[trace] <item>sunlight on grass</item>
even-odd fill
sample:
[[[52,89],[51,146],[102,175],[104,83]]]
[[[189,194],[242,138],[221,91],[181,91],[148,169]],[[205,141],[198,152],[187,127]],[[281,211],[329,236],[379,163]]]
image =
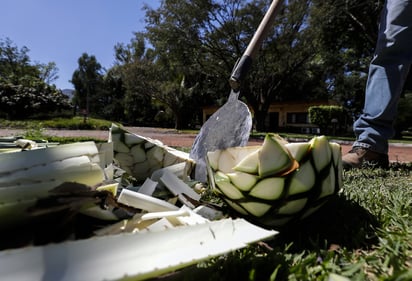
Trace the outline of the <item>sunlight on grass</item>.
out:
[[[331,273],[353,280],[412,280],[412,163],[392,163],[389,170],[366,168],[344,172],[343,178],[344,182],[342,190],[316,213],[304,220],[276,229],[281,232],[273,240],[262,242],[238,251],[199,264],[162,278],[164,280],[327,280]],[[43,128],[47,127],[47,123],[31,123],[24,121],[18,124],[26,130],[26,135],[32,138],[46,138],[50,141],[64,143],[91,139],[86,138],[51,138],[44,135]],[[81,120],[54,120],[55,124],[77,124]],[[108,121],[93,120],[94,126],[106,126]],[[190,148],[178,148],[187,152]],[[0,123],[3,127],[8,124]]]
[[[344,172],[344,186],[340,193],[316,213],[305,220],[278,230],[280,234],[273,239],[247,248],[182,271],[179,275],[180,280],[327,280],[331,272],[350,280],[412,280],[412,165],[395,163],[390,170],[372,169],[363,169]]]

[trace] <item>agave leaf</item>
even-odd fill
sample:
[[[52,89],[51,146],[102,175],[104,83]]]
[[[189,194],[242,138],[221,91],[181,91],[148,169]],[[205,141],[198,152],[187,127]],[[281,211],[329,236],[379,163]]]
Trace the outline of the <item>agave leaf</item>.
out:
[[[287,202],[286,204],[279,208],[279,209],[278,213],[281,214],[290,214],[288,215],[294,214],[302,210],[305,206],[308,200],[307,198],[302,198],[300,199],[299,199]]]
[[[145,161],[147,159],[146,157],[146,153],[144,149],[143,149],[141,145],[136,145],[131,148],[130,153],[132,154],[134,162],[134,163],[138,162],[137,163]]]
[[[195,208],[197,206],[201,196],[191,188],[183,181],[174,174],[169,171],[165,170],[163,175],[161,176],[160,181],[173,195],[177,196],[178,200],[185,205],[191,208]]]
[[[259,176],[263,177],[267,177],[273,175],[279,174],[283,172],[288,171],[294,166],[297,168],[295,161],[285,146],[283,139],[276,135],[271,135],[267,134],[265,138],[261,148],[259,151]]]
[[[176,210],[179,208],[163,200],[150,196],[136,192],[126,189],[122,189],[122,190],[117,201],[122,204],[139,209],[145,210],[151,212],[156,212],[165,211]]]
[[[285,144],[286,147],[289,151],[295,160],[299,162],[309,153],[310,149],[310,143],[306,142],[298,142],[296,143],[291,143]]]
[[[64,159],[60,161],[56,161],[22,170],[17,170],[8,174],[6,173],[2,176],[0,176],[0,188],[4,186],[20,185],[51,181],[53,180],[60,181],[74,181],[92,186],[103,182],[104,178],[104,173],[99,164],[90,162],[90,160],[86,155]]]
[[[233,157],[236,165],[243,159],[252,153],[260,149],[260,146],[244,146],[242,147],[230,147],[226,149]]]
[[[127,146],[133,146],[137,144],[141,144],[141,143],[145,142],[145,139],[137,135],[131,133],[125,132],[124,135],[124,141]]]
[[[218,169],[224,173],[229,173],[233,171],[233,168],[236,164],[236,160],[233,155],[228,149],[226,149],[221,151],[218,163]]]
[[[158,183],[149,178],[146,178],[146,179],[142,185],[139,189],[138,192],[143,194],[151,196],[154,192],[156,188]]]
[[[253,174],[258,174],[259,164],[259,150],[256,150],[251,153],[242,159],[233,169],[237,171],[242,172]]]
[[[83,142],[81,143],[76,143],[61,145],[44,149],[39,149],[13,153],[4,153],[0,154],[0,175],[13,173],[17,171],[23,171],[27,169],[30,169],[35,166],[39,166],[66,159],[81,156],[88,156],[92,160],[96,159],[93,157],[98,156],[98,150],[94,142]],[[99,159],[97,157],[96,161],[91,161],[98,163]]]
[[[322,181],[321,186],[321,193],[319,196],[319,198],[326,197],[324,196],[332,195],[335,191],[336,183],[335,170],[332,165],[329,172],[329,173],[326,178]]]
[[[249,244],[272,237],[278,232],[264,229],[249,223],[242,219],[223,219],[218,221],[188,226],[184,226],[160,231],[140,232],[98,237],[43,246],[32,247],[0,252],[0,272],[10,280],[118,280],[126,277],[135,280],[142,280],[157,277],[166,273],[245,247]]]
[[[218,170],[219,157],[220,157],[221,150],[217,150],[213,151],[207,152],[207,162],[213,170]]]
[[[187,166],[186,163],[182,162],[180,162],[157,170],[153,172],[150,178],[152,180],[158,182],[165,172],[168,171],[172,173],[181,179],[186,179],[187,177],[187,169],[186,171]]]
[[[260,217],[267,213],[271,207],[271,205],[269,204],[259,202],[255,202],[252,201],[248,202],[243,202],[239,204],[251,214],[256,217]]]
[[[256,184],[250,192],[249,195],[266,200],[274,200],[278,199],[281,195],[284,189],[285,182],[285,178],[281,177],[270,177],[272,178],[267,178],[260,181]]]
[[[112,134],[111,137],[111,141],[112,139],[114,151],[121,153],[128,153],[130,150],[128,146],[122,142],[122,135],[120,134]]]
[[[214,175],[216,185],[217,185],[219,191],[223,194],[229,198],[234,200],[243,198],[243,194],[231,183],[229,177],[225,174],[219,171]]]
[[[166,146],[162,142],[135,134],[132,133],[114,124],[111,125],[109,140],[113,142],[113,147],[115,154],[115,160],[119,162],[120,167],[139,181],[143,181],[147,178],[152,176],[150,175],[158,169],[181,163],[185,163],[184,174],[186,176],[190,175],[195,163],[190,157],[188,153]],[[121,153],[129,154],[130,157],[127,157]]]
[[[224,199],[227,204],[239,213],[246,216],[247,214],[248,216],[248,212],[244,209],[246,208],[244,208],[237,203],[226,198]]]
[[[108,184],[100,186],[95,189],[98,191],[106,191],[112,194],[114,197],[118,195],[117,194],[119,183],[111,183],[113,184]]]
[[[231,182],[238,188],[243,191],[249,191],[256,183],[258,179],[259,178],[255,175],[247,173],[239,172],[235,172],[231,173],[226,174],[230,179]]]
[[[8,228],[20,225],[25,222],[30,220],[31,218],[26,210],[36,204],[36,199],[26,199],[24,200],[14,201],[0,204],[0,231],[5,231],[2,229],[8,229]]]
[[[341,159],[341,147],[338,143],[332,142],[329,143],[332,153],[333,161],[335,166],[338,166]]]
[[[291,178],[289,188],[289,195],[297,194],[300,193],[305,192],[311,189],[315,183],[316,177],[315,171],[310,161],[306,161],[306,162],[300,165],[299,169],[297,169]]]
[[[343,177],[342,154],[341,147],[339,144],[332,142],[330,144],[334,161],[335,168],[336,170],[337,184],[337,188],[340,189],[343,185]]]
[[[331,148],[327,139],[326,136],[317,136],[319,137],[314,137],[310,142],[311,144],[312,156],[314,160],[314,164],[317,171],[319,172],[323,170],[326,166],[330,164],[332,157],[332,153]]]

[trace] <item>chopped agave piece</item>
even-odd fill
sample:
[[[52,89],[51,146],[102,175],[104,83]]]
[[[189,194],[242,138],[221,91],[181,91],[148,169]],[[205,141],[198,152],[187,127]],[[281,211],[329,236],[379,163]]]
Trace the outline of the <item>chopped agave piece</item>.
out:
[[[286,204],[279,209],[278,213],[281,214],[290,214],[288,215],[294,214],[302,210],[305,206],[308,200],[307,198],[303,198],[299,199],[287,202]]]
[[[310,162],[311,161],[307,161],[298,168],[294,173],[289,184],[289,195],[291,195],[305,192],[309,190],[313,187],[315,183],[316,177],[315,171]]]
[[[260,217],[262,216],[270,210],[271,206],[270,204],[258,202],[243,202],[239,204],[251,214],[256,217]]]
[[[272,177],[274,178],[269,178],[263,179],[256,184],[250,192],[249,195],[259,198],[267,200],[274,200],[279,198],[283,191],[284,190],[285,178],[281,177]]]
[[[214,150],[216,151],[211,151],[207,153],[207,158],[209,166],[215,171],[219,169],[219,166],[218,166],[221,150]]]
[[[197,201],[199,201],[201,196],[180,179],[174,174],[167,170],[165,170],[164,173],[160,179],[161,182],[175,195],[184,194]]]
[[[122,189],[118,199],[118,202],[135,208],[145,210],[151,212],[158,212],[176,210],[180,208],[167,202],[159,199],[136,192],[126,189]]]
[[[283,141],[279,136],[275,135],[266,135],[265,139],[259,152],[259,177],[267,177],[273,175],[279,174],[289,170],[295,166],[296,162],[290,154],[284,145]]]
[[[143,143],[145,140],[141,137],[137,135],[130,133],[126,133],[128,132],[124,133],[124,141],[127,146],[134,146],[134,145]]]
[[[227,150],[222,150],[224,151],[221,151],[218,164],[218,169],[224,173],[228,173],[233,171],[233,167],[234,167],[236,162],[235,159],[231,153]]]
[[[113,184],[108,184],[97,187],[96,190],[101,191],[107,191],[113,194],[113,196],[117,196],[117,194],[119,183],[111,183]]]
[[[310,143],[306,142],[299,142],[297,143],[289,143],[285,145],[294,159],[300,163],[303,158],[310,152]]]
[[[141,145],[136,145],[131,148],[130,152],[133,158],[134,163],[144,162],[147,159],[145,150],[143,149]]]
[[[139,189],[138,192],[146,195],[151,196],[155,190],[158,183],[157,182],[150,179],[151,178],[146,178],[146,179],[143,184]]]
[[[335,170],[331,165],[330,171],[326,178],[322,181],[321,188],[321,193],[319,197],[320,198],[330,195],[332,195],[335,191],[335,183],[336,185],[335,176]]]
[[[259,166],[259,150],[256,150],[251,153],[242,159],[233,169],[240,172],[243,172],[251,174],[258,174]]]
[[[215,174],[215,182],[221,192],[222,193],[229,198],[233,200],[240,199],[243,197],[242,193],[232,184],[231,183],[229,177],[223,173],[219,171]]]
[[[243,191],[249,191],[256,183],[258,179],[259,178],[255,175],[241,172],[234,172],[226,174],[229,178],[232,183],[238,188]]]
[[[332,158],[332,154],[330,146],[328,141],[326,137],[324,136],[320,136],[318,137],[314,137],[310,142],[311,144],[312,156],[314,160],[314,164],[317,171],[318,172],[322,171],[326,166],[330,164]]]
[[[252,243],[273,237],[278,232],[271,230],[266,230],[241,219],[223,219],[221,220],[187,226],[176,227],[162,226],[152,231],[147,231],[115,235],[109,235],[96,238],[84,239],[56,244],[3,251],[0,255],[0,263],[3,276],[10,280],[44,280],[47,276],[51,280],[57,276],[62,280],[119,280],[123,279],[140,280],[150,280],[165,274],[245,247]],[[25,265],[16,270],[18,264]]]

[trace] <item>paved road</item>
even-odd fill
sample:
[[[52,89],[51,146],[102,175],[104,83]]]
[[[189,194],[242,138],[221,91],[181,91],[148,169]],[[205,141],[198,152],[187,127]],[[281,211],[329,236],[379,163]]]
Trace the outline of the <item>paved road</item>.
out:
[[[191,147],[196,136],[195,134],[180,133],[173,129],[165,129],[141,127],[125,127],[128,131],[147,137],[160,140],[166,145],[176,147]],[[109,135],[109,131],[83,130],[46,130],[42,133],[46,135],[55,136],[78,137],[84,136],[91,137],[103,140],[107,140]],[[391,143],[389,149],[389,160],[395,162],[412,162],[412,144]],[[8,136],[23,135],[25,131],[23,130],[7,129],[0,129],[0,136]],[[351,142],[345,142],[341,144],[343,153],[345,153],[351,149]],[[251,140],[249,144],[254,145],[261,143],[261,140]]]

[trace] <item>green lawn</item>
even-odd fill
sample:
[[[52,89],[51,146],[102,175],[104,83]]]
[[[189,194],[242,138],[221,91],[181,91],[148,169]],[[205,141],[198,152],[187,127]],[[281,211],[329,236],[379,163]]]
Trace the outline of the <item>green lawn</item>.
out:
[[[273,239],[185,269],[176,273],[161,278],[161,280],[332,280],[389,280],[393,281],[412,280],[412,163],[404,164],[392,163],[390,170],[372,169],[364,169],[345,171],[343,175],[344,184],[340,192],[321,209],[304,221],[279,229],[280,233]],[[345,279],[340,279],[330,274],[336,274]]]
[[[258,244],[185,270],[166,279],[171,280],[337,280],[412,280],[412,164],[393,164],[390,170],[381,170],[363,169],[344,172],[344,184],[340,193],[309,218],[294,225],[279,229],[280,233],[273,240]],[[331,274],[336,274],[349,279],[328,279]]]
[[[0,127],[5,128],[30,129],[40,130],[45,128],[62,129],[80,129],[103,130],[108,130],[113,122],[106,120],[91,118],[84,120],[83,117],[74,117],[72,118],[58,118],[47,120],[17,120],[9,121],[11,120],[0,119]]]

